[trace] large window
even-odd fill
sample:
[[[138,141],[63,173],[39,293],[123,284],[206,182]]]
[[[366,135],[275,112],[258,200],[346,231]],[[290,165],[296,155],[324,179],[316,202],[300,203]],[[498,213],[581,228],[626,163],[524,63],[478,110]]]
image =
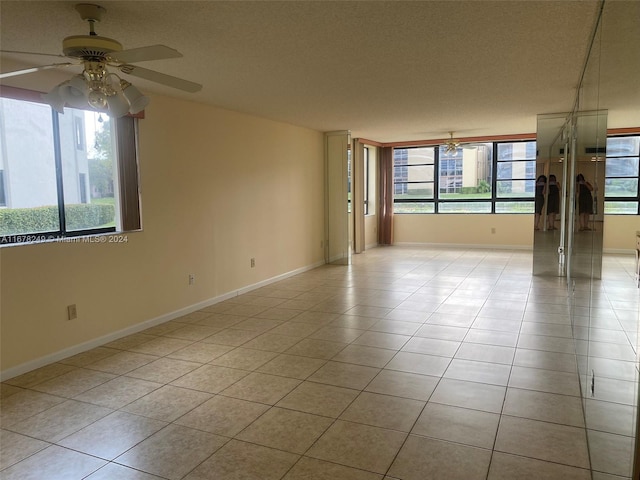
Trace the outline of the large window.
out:
[[[510,142],[497,144],[496,167],[496,202],[495,209],[496,213],[534,213],[535,182],[536,174],[536,143],[532,141],[527,142]]]
[[[112,120],[104,114],[65,107],[65,114],[59,114],[46,104],[21,99],[1,97],[0,102],[0,169],[1,173],[0,244],[20,243],[135,229],[140,227],[135,148],[135,121],[131,118]],[[124,219],[120,211],[127,211]]]
[[[491,213],[492,169],[493,144],[487,143],[466,145],[450,150],[444,146],[440,146],[437,150],[438,160],[438,170],[437,174],[438,182],[438,195],[436,208],[439,213]]]
[[[536,141],[518,141],[514,142],[496,142],[462,146],[450,152],[443,146],[394,149],[394,213],[533,213],[536,171]],[[608,137],[606,151],[605,214],[640,214],[640,135]]]
[[[623,137],[611,137],[607,139],[605,178],[605,214],[640,214],[640,192],[639,188],[640,170],[640,136],[627,136]]]
[[[533,184],[535,177],[535,142],[486,142],[466,145],[450,150],[443,146],[394,149],[394,213],[400,213],[533,213]]]
[[[420,213],[433,212],[433,201],[436,187],[435,180],[435,169],[436,147],[421,147],[418,148],[394,149],[394,211],[398,213]]]

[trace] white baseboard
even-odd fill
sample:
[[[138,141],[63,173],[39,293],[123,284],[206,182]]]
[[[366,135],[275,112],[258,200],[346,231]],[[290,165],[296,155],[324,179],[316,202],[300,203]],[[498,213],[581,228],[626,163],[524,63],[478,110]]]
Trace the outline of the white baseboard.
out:
[[[526,250],[533,251],[533,245],[530,246],[526,245],[502,245],[466,244],[442,243],[430,243],[408,242],[397,242],[393,245],[402,246],[417,247],[440,248],[445,248],[449,247],[458,248],[483,249]],[[603,250],[603,254],[631,255],[635,255],[635,250],[631,249],[618,249],[608,248]]]
[[[478,249],[513,250],[533,250],[533,245],[509,245],[499,244],[495,245],[489,244],[469,244],[447,243],[429,243],[407,242],[395,242],[394,245],[401,246],[418,247],[441,248],[450,248],[448,247],[459,249],[461,248]]]
[[[607,254],[630,255],[635,256],[635,250],[633,249],[613,249],[605,248],[607,249],[603,249],[603,254]]]
[[[166,322],[234,297],[313,269],[325,264],[324,261],[303,267],[215,297],[182,308],[105,335],[38,358],[0,372],[0,381],[4,381],[69,357],[103,345],[118,339]]]

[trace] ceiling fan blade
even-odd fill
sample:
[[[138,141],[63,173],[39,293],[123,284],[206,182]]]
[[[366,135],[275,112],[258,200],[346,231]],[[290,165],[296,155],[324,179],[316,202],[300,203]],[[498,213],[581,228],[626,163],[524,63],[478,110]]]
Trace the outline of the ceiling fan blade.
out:
[[[161,73],[133,65],[125,64],[117,67],[124,73],[178,89],[193,93],[194,93],[202,89],[202,85],[189,81]]]
[[[123,63],[134,63],[138,62],[174,58],[178,58],[183,56],[180,52],[164,45],[151,45],[153,46],[142,47],[115,52],[109,55],[112,60]]]
[[[34,52],[18,51],[4,50],[0,50],[0,54],[8,54],[29,55],[33,55],[42,56],[53,57],[66,58],[64,55],[60,54],[53,54]]]
[[[14,76],[22,75],[44,70],[63,67],[74,65],[76,65],[70,62],[66,62],[64,63],[60,63],[48,65],[29,68],[10,72],[0,73],[0,79],[7,78]]]

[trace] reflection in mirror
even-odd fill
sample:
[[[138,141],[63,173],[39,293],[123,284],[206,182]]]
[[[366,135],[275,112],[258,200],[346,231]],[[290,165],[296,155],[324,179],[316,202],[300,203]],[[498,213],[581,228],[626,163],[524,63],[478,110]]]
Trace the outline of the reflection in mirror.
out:
[[[536,176],[537,180],[536,193],[534,224],[533,274],[543,276],[565,276],[566,217],[567,177],[567,157],[570,126],[567,113],[538,115],[536,145],[537,152],[536,159]],[[545,182],[539,182],[540,178],[544,178]],[[555,184],[550,181],[555,179]]]
[[[603,111],[584,112],[538,115],[536,171],[536,211],[534,217],[534,246],[533,275],[564,276],[578,278],[597,278],[601,277],[604,197],[602,193],[604,183],[607,112]]]
[[[572,163],[575,186],[572,195],[575,200],[574,220],[572,224],[573,240],[570,246],[572,253],[570,263],[570,273],[573,278],[601,278],[602,266],[604,213],[604,189],[606,146],[607,114],[606,110],[586,112],[578,112],[575,118],[574,152],[571,156],[575,159]]]

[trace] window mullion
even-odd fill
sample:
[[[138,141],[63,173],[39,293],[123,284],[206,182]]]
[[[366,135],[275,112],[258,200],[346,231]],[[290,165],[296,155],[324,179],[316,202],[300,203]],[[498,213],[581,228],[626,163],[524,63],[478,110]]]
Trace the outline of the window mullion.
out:
[[[58,114],[55,110],[51,109],[52,115],[53,137],[54,154],[56,177],[58,209],[59,223],[59,232],[62,236],[66,234],[66,221],[64,199],[63,172],[62,169],[62,155],[60,137],[59,119]]]
[[[439,211],[440,195],[439,178],[440,180],[440,161],[439,157],[440,149],[438,148],[434,148],[434,212],[436,215]]]
[[[491,163],[492,167],[491,183],[491,213],[494,214],[496,213],[497,191],[498,164],[498,149],[497,142],[493,142],[492,155],[492,159]]]

